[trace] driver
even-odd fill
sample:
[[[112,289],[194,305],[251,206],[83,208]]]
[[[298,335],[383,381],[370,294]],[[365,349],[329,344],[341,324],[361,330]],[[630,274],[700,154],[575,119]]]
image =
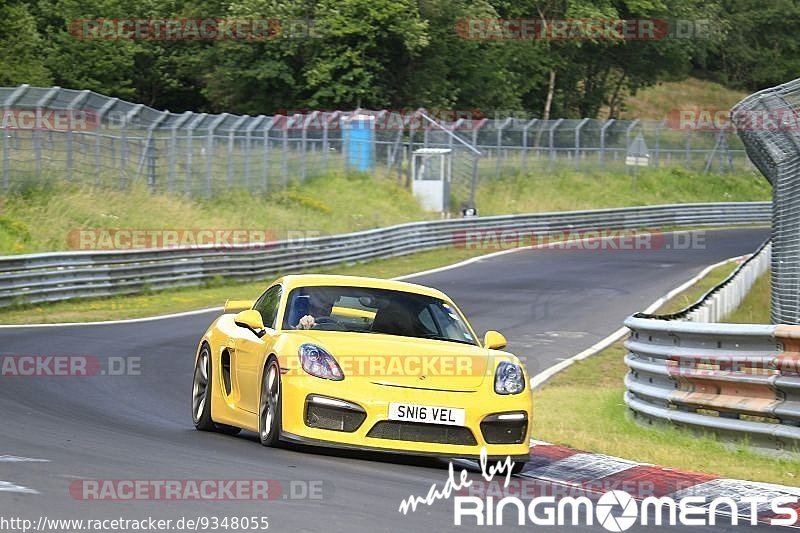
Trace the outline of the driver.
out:
[[[310,300],[310,306],[309,313],[300,318],[297,329],[311,329],[318,323],[326,321],[325,319],[332,320],[330,317],[334,302],[330,299],[326,298],[326,295],[312,292]]]

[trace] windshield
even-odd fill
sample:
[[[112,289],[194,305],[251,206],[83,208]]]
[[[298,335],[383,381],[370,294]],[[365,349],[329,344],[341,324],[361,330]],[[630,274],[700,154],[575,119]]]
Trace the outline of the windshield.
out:
[[[454,307],[441,299],[414,293],[373,288],[339,286],[297,287],[288,296],[282,329],[306,329],[368,333],[376,333],[408,337],[433,339],[476,345],[476,341],[462,318]]]

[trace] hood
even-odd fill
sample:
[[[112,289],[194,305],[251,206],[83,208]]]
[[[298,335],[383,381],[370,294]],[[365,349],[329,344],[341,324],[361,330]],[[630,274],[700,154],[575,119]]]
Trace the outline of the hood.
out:
[[[298,347],[305,342],[319,345],[335,357],[345,376],[345,380],[366,380],[373,383],[432,390],[463,391],[475,391],[481,386],[488,372],[492,374],[494,370],[488,350],[478,346],[435,340],[411,338],[380,334],[321,331],[296,331],[287,333],[293,340],[292,344]]]

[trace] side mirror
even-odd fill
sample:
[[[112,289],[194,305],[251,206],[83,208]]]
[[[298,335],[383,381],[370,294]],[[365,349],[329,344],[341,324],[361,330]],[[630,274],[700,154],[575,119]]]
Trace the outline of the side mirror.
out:
[[[484,337],[484,347],[488,349],[502,349],[507,345],[507,341],[505,337],[500,333],[496,331],[491,330],[487,331]]]
[[[266,333],[261,314],[257,310],[248,309],[249,310],[242,311],[235,315],[234,320],[235,324],[240,327],[247,328],[260,338]]]

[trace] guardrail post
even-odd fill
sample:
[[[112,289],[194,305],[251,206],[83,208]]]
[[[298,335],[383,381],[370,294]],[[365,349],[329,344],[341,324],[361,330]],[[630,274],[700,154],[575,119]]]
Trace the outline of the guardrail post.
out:
[[[3,103],[3,117],[5,124],[3,131],[3,188],[6,192],[10,187],[10,170],[9,137],[10,139],[8,124],[6,117],[11,106],[26,93],[30,85],[24,84],[16,88],[6,99]]]

